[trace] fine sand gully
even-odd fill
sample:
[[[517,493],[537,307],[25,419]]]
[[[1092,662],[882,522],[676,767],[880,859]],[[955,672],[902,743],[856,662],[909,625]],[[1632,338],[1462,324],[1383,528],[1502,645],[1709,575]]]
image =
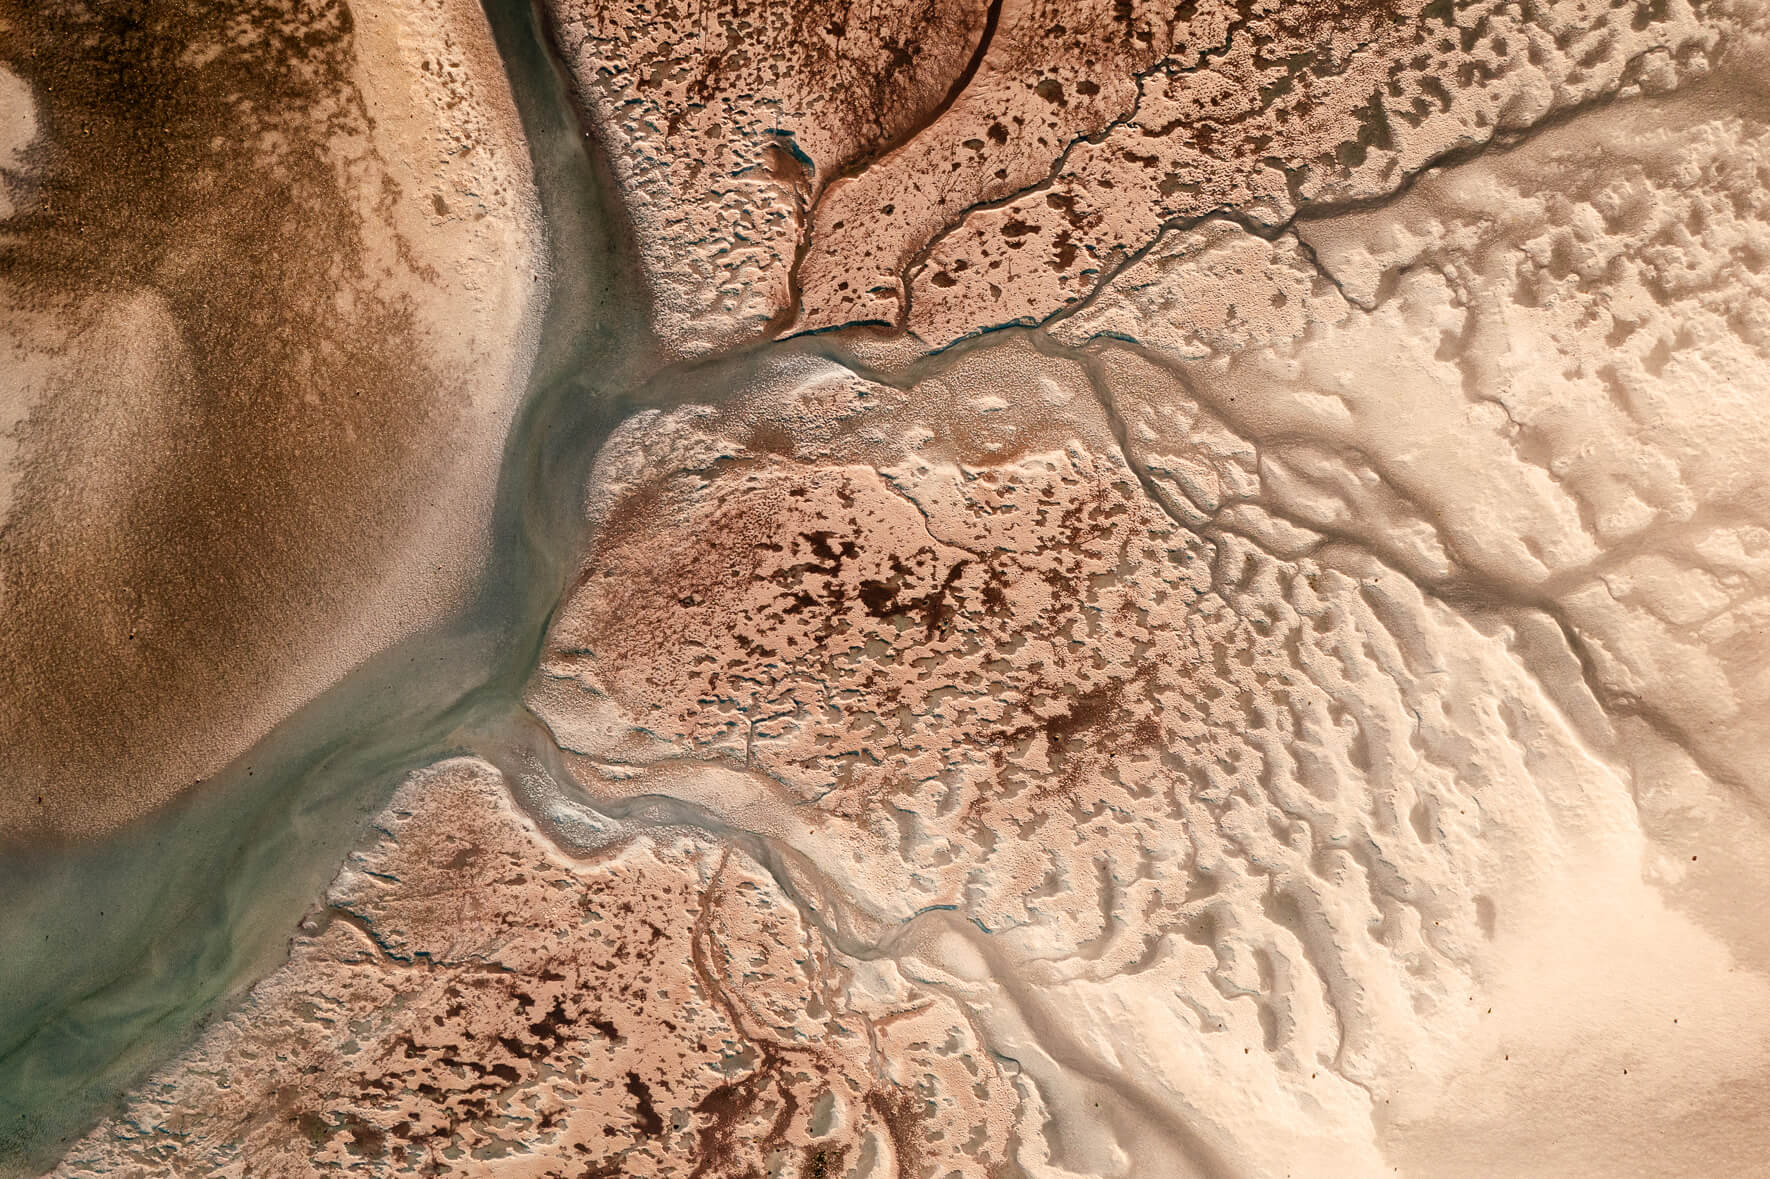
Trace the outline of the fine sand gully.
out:
[[[149,1053],[102,1015],[83,1026],[134,1063],[57,1130],[7,1144],[19,1173],[122,1175],[780,1176],[789,1179],[1755,1175],[1770,1152],[1770,759],[1770,10],[1759,0],[1690,4],[624,4],[547,0],[535,10],[576,125],[544,142],[505,15],[406,4],[167,19],[143,47],[76,5],[0,24],[15,135],[0,143],[16,409],[4,561],[17,740],[13,843],[108,831],[180,854],[178,808],[249,786],[214,783],[135,823],[389,640],[449,616],[513,534],[570,521],[563,592],[513,643],[523,659],[360,795],[374,814],[324,889],[271,912],[238,904],[231,938],[288,937],[286,957],[209,966],[231,982],[202,1025]],[[618,213],[597,224],[643,272],[631,378],[546,451],[504,443],[558,351],[609,333],[606,314],[569,316],[575,214],[537,163],[581,142]],[[287,86],[273,119],[238,74],[164,99],[177,150],[139,146],[157,114],[120,115],[89,60],[233,61]],[[539,491],[528,512],[490,509],[498,450]],[[127,219],[110,204],[168,174],[195,196]],[[211,576],[184,585],[171,520],[200,522]],[[199,99],[267,120],[225,146]],[[104,172],[77,120],[135,151]],[[274,190],[282,221],[238,220]]]

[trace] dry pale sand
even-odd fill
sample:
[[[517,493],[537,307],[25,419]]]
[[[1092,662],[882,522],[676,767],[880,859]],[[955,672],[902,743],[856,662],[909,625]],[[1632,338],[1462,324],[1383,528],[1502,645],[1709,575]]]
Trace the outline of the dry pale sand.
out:
[[[586,121],[613,149],[666,341],[686,363],[602,444],[584,496],[583,556],[516,714],[464,756],[413,774],[292,938],[290,958],[71,1149],[57,1174],[623,1176],[947,1179],[1754,1176],[1770,1153],[1770,940],[1758,901],[1770,879],[1770,416],[1770,11],[1761,3],[1214,5],[624,6],[547,4]]]

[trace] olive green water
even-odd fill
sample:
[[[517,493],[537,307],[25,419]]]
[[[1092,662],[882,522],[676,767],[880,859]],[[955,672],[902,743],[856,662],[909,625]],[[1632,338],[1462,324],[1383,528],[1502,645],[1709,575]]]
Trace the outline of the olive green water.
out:
[[[528,2],[488,0],[487,9],[529,139],[548,235],[553,285],[525,402],[505,450],[488,561],[472,606],[447,625],[414,637],[376,657],[287,721],[214,780],[149,820],[75,851],[8,855],[0,870],[0,1175],[36,1174],[113,1105],[126,1087],[187,1043],[206,1020],[282,959],[292,930],[404,771],[464,748],[473,734],[506,713],[533,665],[549,613],[563,590],[582,534],[581,488],[600,439],[632,407],[631,395],[657,367],[639,273],[607,164],[577,123],[565,81]]]

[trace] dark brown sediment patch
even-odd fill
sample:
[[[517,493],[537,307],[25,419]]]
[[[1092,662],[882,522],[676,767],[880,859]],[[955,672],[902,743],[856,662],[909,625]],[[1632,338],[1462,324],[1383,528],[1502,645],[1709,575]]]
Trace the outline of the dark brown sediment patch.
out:
[[[491,400],[429,335],[438,302],[460,293],[403,234],[412,206],[435,207],[428,194],[408,192],[377,148],[388,132],[365,97],[359,22],[345,3],[105,5],[72,1],[13,6],[0,25],[0,58],[32,88],[40,131],[25,201],[0,231],[0,280],[8,290],[3,328],[24,360],[3,378],[6,395],[22,401],[11,512],[0,532],[0,745],[9,751],[0,798],[0,838],[37,839],[88,835],[138,815],[215,770],[312,689],[299,681],[321,635],[360,641],[367,604],[400,575],[395,556],[446,488],[458,446]]]

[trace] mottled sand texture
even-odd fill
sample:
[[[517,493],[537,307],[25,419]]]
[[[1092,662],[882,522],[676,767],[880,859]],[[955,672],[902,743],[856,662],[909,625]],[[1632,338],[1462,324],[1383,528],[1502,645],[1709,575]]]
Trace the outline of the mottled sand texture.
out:
[[[0,20],[1,101],[12,112],[0,157],[7,217],[0,225],[0,354],[4,381],[0,497],[0,840],[91,836],[144,812],[219,769],[291,710],[379,646],[435,616],[471,577],[502,440],[531,354],[543,259],[527,153],[484,18],[471,3],[160,5],[132,8],[57,0],[10,6]]]
[[[443,1173],[622,1176],[781,1174],[840,1176],[856,1164],[950,1168],[1006,1157],[1019,1103],[1003,1065],[978,1044],[957,1005],[888,962],[857,961],[825,949],[766,871],[740,852],[692,832],[661,832],[583,860],[560,855],[512,805],[506,785],[488,764],[460,760],[414,777],[394,800],[372,843],[352,858],[293,942],[290,963],[204,1039],[184,1066],[144,1087],[124,1116],[72,1151],[56,1175]]]
[[[407,1175],[836,1179],[1559,1179],[1756,1175],[1770,1149],[1770,539],[1770,8],[1763,3],[988,3],[692,5],[547,0],[541,7],[593,150],[607,151],[670,361],[595,452],[576,571],[519,698],[408,778],[291,938],[289,957],[71,1148],[57,1175]],[[47,14],[0,25],[30,91],[0,74],[0,102],[29,112],[0,143],[12,329],[26,389],[0,556],[12,661],[6,721],[56,805],[6,802],[12,830],[78,830],[164,797],[176,783],[149,732],[244,743],[297,673],[369,633],[377,602],[433,602],[384,537],[456,569],[470,532],[416,532],[449,476],[433,440],[488,432],[522,353],[516,292],[533,281],[533,229],[520,156],[477,23],[395,7],[254,48],[268,66],[93,122],[106,35],[47,37]],[[398,169],[429,168],[440,126],[503,186],[468,220]],[[472,103],[390,97],[408,79],[474,88]],[[226,92],[252,142],[218,136],[209,99]],[[426,45],[448,28],[464,48],[367,56],[363,44]]]

